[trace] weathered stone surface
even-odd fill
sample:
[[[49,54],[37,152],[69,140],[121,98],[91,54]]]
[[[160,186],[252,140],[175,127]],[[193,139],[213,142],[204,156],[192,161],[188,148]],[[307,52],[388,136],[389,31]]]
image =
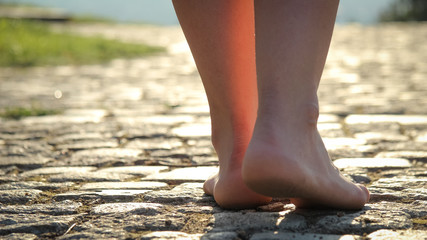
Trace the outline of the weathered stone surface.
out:
[[[179,231],[185,226],[185,215],[178,213],[152,215],[130,214],[122,213],[120,214],[114,214],[104,215],[101,217],[92,219],[79,225],[74,228],[74,232],[80,232],[106,236],[111,237],[117,237],[117,235],[122,235],[141,232],[152,231]]]
[[[144,176],[156,174],[162,171],[164,171],[168,169],[168,167],[162,166],[125,166],[121,167],[116,167],[106,168],[96,171],[96,173],[102,173],[100,174],[107,173],[119,173],[135,175],[144,175]]]
[[[163,189],[168,187],[168,184],[161,182],[148,181],[146,182],[101,182],[87,183],[83,185],[78,189],[81,190],[104,190],[108,189],[111,190],[115,189],[117,190],[121,189],[122,190],[128,190],[135,189],[133,190],[142,189]]]
[[[69,188],[75,185],[73,182],[52,183],[41,182],[31,181],[28,181],[24,182],[15,182],[3,184],[0,185],[0,190],[4,190],[23,189],[36,189],[44,191],[55,190],[57,190],[63,188]]]
[[[41,168],[29,171],[27,171],[21,174],[22,177],[29,177],[43,175],[44,175],[64,174],[85,173],[91,172],[97,169],[94,167],[48,167],[46,168]]]
[[[84,192],[80,192],[74,191],[58,194],[54,196],[54,200],[58,201],[69,200],[76,200],[80,199],[87,200],[93,200],[100,199],[106,202],[115,202],[132,201],[139,196],[148,192],[152,190],[102,190],[98,191],[90,192],[91,191]]]
[[[37,214],[58,215],[65,215],[78,214],[77,209],[83,205],[80,203],[69,201],[62,201],[64,202],[59,202],[51,204],[45,204],[23,205],[6,205],[0,206],[0,214]]]
[[[29,233],[12,233],[5,236],[4,235],[4,239],[15,240],[22,240],[20,239],[32,240],[37,239],[37,235]]]
[[[410,216],[399,209],[389,209],[387,210],[364,210],[356,213],[344,214],[343,216],[337,215],[331,215],[322,217],[311,227],[322,233],[333,233],[344,234],[349,233],[362,234],[365,232],[372,232],[381,229],[407,229],[413,226],[410,217]]]
[[[379,158],[402,158],[410,160],[414,160],[423,162],[427,162],[427,152],[423,151],[394,151],[390,152],[381,152],[379,153],[374,157]]]
[[[334,161],[334,165],[339,168],[344,169],[349,167],[372,168],[377,169],[377,168],[381,169],[398,168],[407,168],[412,166],[410,162],[408,160],[399,158],[344,158],[342,159],[338,159]]]
[[[144,195],[144,199],[150,202],[173,203],[202,202],[213,202],[213,198],[211,196],[205,195],[202,188],[204,184],[198,183],[184,183],[177,186],[171,190],[165,190],[155,191],[149,192]]]
[[[106,140],[103,139],[99,140],[83,140],[73,143],[69,143],[57,144],[56,147],[58,149],[64,151],[66,150],[77,151],[89,149],[110,148],[114,148],[118,146],[117,141],[113,139],[109,140]]]
[[[216,167],[191,167],[187,168],[178,168],[173,170],[169,172],[164,172],[156,174],[150,175],[142,179],[143,180],[148,180],[169,181],[185,181],[189,182],[194,181],[201,182],[205,181],[208,177],[218,172],[218,168]]]
[[[372,192],[371,197],[372,201],[379,201],[383,200],[386,201],[401,200],[408,201],[423,200],[427,200],[427,191],[425,187],[427,179],[425,178],[420,178],[408,177],[406,178],[395,177],[391,178],[386,178],[380,179],[372,184],[368,189]]]
[[[426,231],[424,230],[389,230],[381,229],[383,230],[378,230],[368,235],[367,237],[372,240],[386,240],[390,239],[397,240],[415,240],[426,239]]]
[[[154,203],[145,203],[135,202],[132,202],[128,203],[114,203],[102,204],[97,206],[92,209],[92,213],[95,214],[114,214],[119,213],[134,214],[151,215],[155,215],[159,213],[164,209],[163,205]]]
[[[41,167],[52,159],[45,157],[43,157],[35,156],[31,157],[13,156],[0,156],[0,167],[3,167],[16,166],[20,168],[27,168],[31,169]]]
[[[179,127],[172,130],[172,134],[173,134],[180,137],[204,137],[211,136],[211,127],[209,123],[199,123],[197,124],[184,124]]]
[[[109,181],[116,182],[125,180],[133,177],[134,176],[130,174],[112,173],[107,173],[109,172],[101,173],[93,172],[79,173],[76,172],[72,173],[63,173],[55,175],[48,177],[48,181],[55,182],[70,182],[68,181],[76,182],[88,182]]]
[[[401,203],[397,202],[383,201],[375,203],[370,203],[366,205],[366,208],[371,210],[375,210],[386,211],[392,209],[396,210],[400,210],[410,215],[411,218],[420,218],[424,216],[426,216],[427,212],[426,206],[427,200],[416,200],[410,203]]]
[[[131,149],[148,150],[152,151],[153,150],[169,150],[183,146],[183,142],[177,138],[147,138],[145,139],[138,139],[130,140],[130,141],[126,143],[126,148]]]
[[[408,138],[410,137],[399,134],[392,132],[393,133],[375,132],[365,132],[361,133],[356,133],[354,136],[359,139],[363,139],[368,143],[388,142],[393,142],[406,141],[410,139]],[[385,158],[389,158],[389,157],[385,157]],[[391,158],[395,158],[393,157],[391,157]]]
[[[100,148],[98,149],[92,149],[77,151],[76,153],[72,154],[71,158],[68,158],[64,160],[63,164],[67,164],[69,166],[82,166],[80,165],[89,166],[99,166],[117,164],[117,163],[123,165],[130,162],[138,159],[140,154],[142,154],[142,151],[138,149],[109,148]]]
[[[284,230],[297,231],[302,230],[307,228],[307,222],[305,217],[297,214],[289,213],[289,211],[285,211],[283,212],[226,212],[218,213],[214,214],[214,225],[212,231],[224,231],[247,230]]]
[[[404,125],[427,125],[427,117],[422,115],[368,115],[351,115],[347,117],[346,116],[345,122],[350,125],[355,124],[361,124],[380,123],[384,123],[395,122]]]
[[[0,235],[5,235],[13,233],[32,233],[37,235],[50,232],[60,234],[65,232],[70,226],[70,222],[80,215],[74,215],[56,216],[36,214],[31,215],[23,214],[0,214]]]
[[[4,204],[24,204],[28,202],[37,198],[42,191],[34,189],[16,189],[14,190],[0,190],[0,202]]]
[[[395,190],[415,189],[420,188],[425,188],[427,185],[427,178],[423,178],[403,177],[395,177],[391,178],[384,178],[380,179],[372,184],[371,187],[384,188]]]
[[[310,240],[355,240],[360,239],[360,236],[354,235],[338,235],[324,234],[306,233],[284,232],[265,232],[263,233],[256,233],[249,239],[252,240],[272,240],[289,239]]]
[[[189,234],[181,232],[175,231],[162,231],[160,232],[154,232],[144,235],[139,239],[144,240],[163,239],[168,239],[187,240],[197,240],[201,239],[202,235],[203,234]],[[202,238],[205,239],[212,239],[210,238]]]

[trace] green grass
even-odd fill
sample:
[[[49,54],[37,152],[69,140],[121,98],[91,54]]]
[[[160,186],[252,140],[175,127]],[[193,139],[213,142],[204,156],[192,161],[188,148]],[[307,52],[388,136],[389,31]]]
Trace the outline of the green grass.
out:
[[[0,66],[15,67],[27,67],[45,65],[84,64],[89,64],[103,62],[116,58],[131,58],[138,57],[158,52],[164,49],[140,44],[131,44],[113,40],[109,40],[99,37],[84,37],[69,33],[59,33],[51,31],[47,25],[42,23],[18,20],[14,20],[0,19]]]
[[[0,117],[8,119],[13,119],[18,120],[24,117],[35,116],[42,116],[59,114],[60,112],[59,110],[45,109],[32,106],[34,107],[27,108],[23,107],[19,107],[7,108],[2,111],[0,111]]]

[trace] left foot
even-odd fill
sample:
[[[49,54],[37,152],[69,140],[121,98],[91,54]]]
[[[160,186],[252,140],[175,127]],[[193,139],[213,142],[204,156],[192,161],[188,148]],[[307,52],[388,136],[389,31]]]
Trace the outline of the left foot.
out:
[[[206,194],[212,195],[219,206],[223,208],[230,209],[240,209],[253,208],[262,205],[266,204],[271,201],[271,197],[267,197],[254,192],[245,185],[242,178],[241,171],[241,167],[233,170],[227,171],[221,171],[205,181],[203,188]]]

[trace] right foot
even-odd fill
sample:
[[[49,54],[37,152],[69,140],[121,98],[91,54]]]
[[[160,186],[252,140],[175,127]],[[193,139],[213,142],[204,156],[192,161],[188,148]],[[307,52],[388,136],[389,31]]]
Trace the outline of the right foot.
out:
[[[246,153],[243,165],[243,178],[248,187],[258,193],[268,196],[289,198],[298,207],[329,207],[343,209],[361,209],[369,199],[369,192],[364,186],[355,184],[341,175],[339,171],[332,163],[321,139],[314,122],[306,124],[295,123],[286,125],[282,123],[280,127],[270,123],[264,125],[257,122],[252,139]]]

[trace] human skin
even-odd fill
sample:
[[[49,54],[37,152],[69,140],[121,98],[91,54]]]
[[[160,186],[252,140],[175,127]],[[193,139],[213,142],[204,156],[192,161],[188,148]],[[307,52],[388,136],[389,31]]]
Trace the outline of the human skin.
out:
[[[246,208],[268,203],[272,197],[288,197],[298,207],[314,207],[323,206],[346,209],[359,209],[369,200],[369,193],[365,187],[354,184],[343,176],[333,165],[317,130],[317,120],[319,113],[317,90],[328,51],[338,4],[338,0],[257,0],[253,1],[241,0],[173,0],[175,9],[190,47],[205,88],[209,103],[212,122],[212,141],[219,158],[219,173],[209,178],[204,185],[205,192],[212,195],[220,206],[226,208]]]

